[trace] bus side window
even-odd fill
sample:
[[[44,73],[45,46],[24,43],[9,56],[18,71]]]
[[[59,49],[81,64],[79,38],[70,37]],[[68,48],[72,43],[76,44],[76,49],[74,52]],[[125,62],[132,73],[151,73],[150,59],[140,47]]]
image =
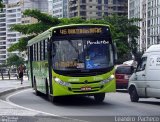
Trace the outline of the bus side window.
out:
[[[44,57],[45,55],[45,60],[47,60],[48,56],[47,48],[47,44],[48,40],[46,38],[45,43],[45,50]]]
[[[36,61],[36,47],[34,43],[33,48],[33,61]]]
[[[28,61],[30,61],[30,55],[31,57],[30,52],[30,48],[32,47],[29,47],[28,50]]]
[[[43,41],[41,41],[40,44],[40,48],[41,60],[44,60],[44,56],[43,49],[44,51],[43,45]]]
[[[36,54],[37,52],[36,57],[37,62],[39,58],[38,59],[39,55],[38,42],[36,45]]]
[[[41,61],[41,42],[39,42],[38,45],[38,60]]]

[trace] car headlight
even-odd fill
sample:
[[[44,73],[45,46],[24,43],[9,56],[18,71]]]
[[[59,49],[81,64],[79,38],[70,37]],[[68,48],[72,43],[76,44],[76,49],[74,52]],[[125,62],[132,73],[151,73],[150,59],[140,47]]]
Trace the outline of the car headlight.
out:
[[[114,75],[111,75],[109,78],[104,80],[99,83],[104,84],[105,84],[113,80],[115,77]]]
[[[70,83],[66,82],[64,82],[58,78],[53,79],[59,84],[65,86],[70,87],[72,85]]]

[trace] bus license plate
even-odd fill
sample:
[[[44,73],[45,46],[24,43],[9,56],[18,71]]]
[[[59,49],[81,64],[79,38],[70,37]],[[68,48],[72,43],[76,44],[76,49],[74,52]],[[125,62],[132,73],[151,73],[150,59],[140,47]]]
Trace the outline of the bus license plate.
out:
[[[82,86],[81,91],[88,91],[92,90],[91,87],[83,87]]]

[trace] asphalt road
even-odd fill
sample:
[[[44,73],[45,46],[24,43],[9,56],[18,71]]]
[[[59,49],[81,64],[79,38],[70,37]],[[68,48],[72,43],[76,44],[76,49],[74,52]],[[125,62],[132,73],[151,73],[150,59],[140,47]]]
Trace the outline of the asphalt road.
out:
[[[97,122],[97,121],[101,122],[101,119],[105,120],[105,117],[110,116],[114,116],[114,120],[115,122],[115,117],[124,116],[160,116],[160,100],[158,99],[151,98],[147,99],[140,99],[140,103],[134,103],[130,102],[129,94],[125,92],[107,93],[105,99],[103,103],[98,104],[95,102],[93,97],[62,97],[58,102],[53,104],[47,100],[42,96],[36,96],[33,90],[29,89],[12,95],[7,97],[9,101],[21,106],[32,109],[44,112],[55,115],[56,116],[60,116],[72,118],[89,121],[93,121]]]

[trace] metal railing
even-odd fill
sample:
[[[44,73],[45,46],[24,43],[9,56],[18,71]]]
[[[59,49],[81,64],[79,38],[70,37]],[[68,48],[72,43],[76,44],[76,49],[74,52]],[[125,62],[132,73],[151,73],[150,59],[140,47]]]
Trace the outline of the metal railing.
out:
[[[4,80],[9,79],[7,80],[15,79],[19,79],[19,76],[17,71],[10,70],[8,71],[4,69],[0,69],[0,80]],[[24,73],[24,76],[28,77],[28,71],[27,69]]]

